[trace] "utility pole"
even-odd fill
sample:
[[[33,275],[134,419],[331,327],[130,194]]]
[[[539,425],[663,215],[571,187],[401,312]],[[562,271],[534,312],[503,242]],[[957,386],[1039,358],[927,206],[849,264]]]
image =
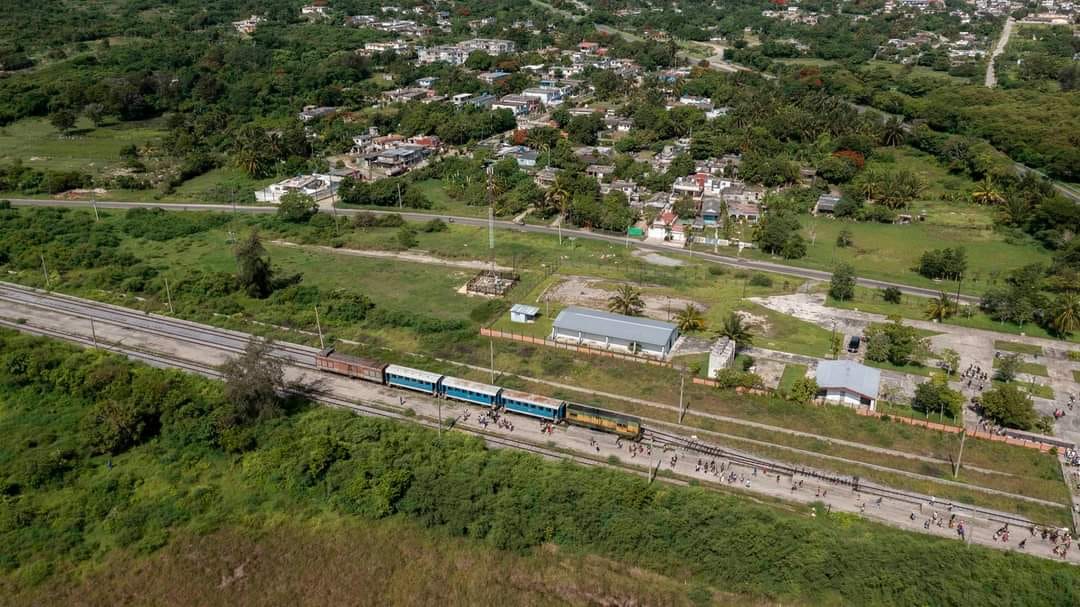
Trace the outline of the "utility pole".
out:
[[[171,299],[171,292],[169,284],[167,277],[164,280],[167,294],[167,298],[170,314],[175,314],[173,303]]]
[[[42,264],[44,279],[45,277],[46,288],[48,291],[51,287],[45,259],[42,253],[40,256]]]
[[[494,358],[494,350],[493,339],[489,337],[490,355],[490,380],[493,385],[495,381]]]
[[[558,221],[558,229],[559,245],[562,246],[562,223],[566,215],[560,214]]]
[[[681,374],[680,377],[679,405],[680,410],[679,417],[679,423],[681,424],[683,420],[686,410],[684,399],[684,391],[685,375]]]
[[[325,350],[324,336],[321,327],[321,323],[317,303],[314,307],[317,326],[320,342],[320,348]]]
[[[98,208],[96,204],[96,191],[92,189],[91,192],[91,205],[94,211],[95,217],[96,222],[100,221],[99,213],[98,212]]]
[[[400,181],[398,181],[397,184],[397,192],[399,211],[402,207],[402,201],[401,188]]]
[[[96,336],[96,331],[95,324],[93,316],[89,317],[92,336],[93,344],[95,348],[98,348],[98,344]]]
[[[954,478],[958,477],[959,468],[960,468],[964,445],[966,438],[966,429],[962,427],[961,430],[961,443],[958,456],[954,468]]]
[[[959,309],[960,303],[960,292],[963,274],[958,274],[958,279],[956,295],[956,303],[957,309]]]
[[[438,439],[441,444],[441,439],[443,427],[441,409],[442,398],[436,398],[438,414]]]

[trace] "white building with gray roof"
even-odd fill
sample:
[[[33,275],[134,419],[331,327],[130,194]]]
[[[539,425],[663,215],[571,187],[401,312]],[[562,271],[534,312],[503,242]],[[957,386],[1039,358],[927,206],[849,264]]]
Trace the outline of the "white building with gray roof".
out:
[[[662,358],[668,356],[679,334],[675,324],[644,318],[628,316],[602,311],[572,306],[561,311],[553,322],[552,339],[608,349],[619,349],[634,353],[645,354]]]
[[[818,365],[814,376],[819,388],[818,397],[828,402],[854,407],[865,406],[874,411],[879,391],[881,374],[880,370],[849,360],[823,360]]]

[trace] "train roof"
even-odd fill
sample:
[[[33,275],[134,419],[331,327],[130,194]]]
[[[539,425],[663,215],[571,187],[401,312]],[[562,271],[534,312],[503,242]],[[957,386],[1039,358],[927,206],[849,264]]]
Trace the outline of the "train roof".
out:
[[[535,404],[554,409],[560,408],[566,402],[561,400],[534,394],[504,389],[502,395],[504,399],[508,398],[513,400]]]
[[[446,376],[443,380],[443,386],[457,388],[467,390],[481,394],[489,395],[493,396],[497,394],[501,388],[497,386]]]
[[[436,383],[445,376],[442,374],[391,364],[386,367],[385,372],[389,374],[393,374],[416,379],[430,383]]]
[[[336,352],[333,347],[329,347],[320,352],[319,356],[333,360],[337,360],[375,369],[381,369],[386,368],[387,364],[374,359],[359,357],[343,354]]]
[[[575,403],[567,402],[568,409],[573,409],[587,414],[598,415],[605,415],[619,418],[627,420],[640,421],[638,417],[632,416],[609,410]]]

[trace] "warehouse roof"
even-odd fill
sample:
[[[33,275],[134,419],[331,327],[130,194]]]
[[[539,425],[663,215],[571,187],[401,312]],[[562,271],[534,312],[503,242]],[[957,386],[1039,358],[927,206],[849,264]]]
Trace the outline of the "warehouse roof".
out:
[[[816,370],[816,382],[820,388],[843,388],[875,400],[878,396],[881,374],[879,370],[848,360],[827,360],[819,363]]]
[[[516,313],[522,314],[528,316],[536,316],[539,312],[539,307],[522,304],[514,304],[511,309],[511,312]]]
[[[677,331],[676,325],[670,323],[643,318],[628,316],[602,311],[572,306],[561,311],[554,322],[554,328],[564,331],[578,331],[647,345],[666,346]]]

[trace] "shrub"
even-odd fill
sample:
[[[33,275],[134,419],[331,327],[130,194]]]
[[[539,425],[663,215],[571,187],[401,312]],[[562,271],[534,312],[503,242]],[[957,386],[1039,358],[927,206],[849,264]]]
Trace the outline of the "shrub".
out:
[[[750,286],[771,287],[773,284],[773,280],[768,275],[761,273],[754,273],[749,277],[748,283]]]

